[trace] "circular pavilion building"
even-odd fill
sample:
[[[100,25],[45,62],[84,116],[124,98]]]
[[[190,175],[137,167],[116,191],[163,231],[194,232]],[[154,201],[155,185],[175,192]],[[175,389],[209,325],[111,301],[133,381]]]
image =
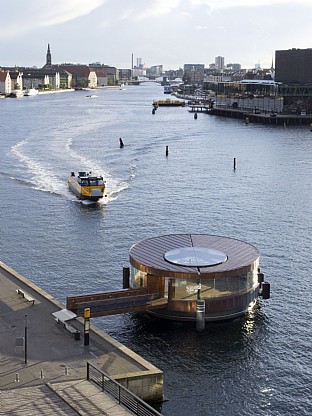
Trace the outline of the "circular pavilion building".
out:
[[[259,272],[259,252],[255,247],[242,241],[227,237],[201,234],[172,234],[146,239],[132,246],[130,250],[130,280],[129,285],[131,289],[143,289],[151,298],[145,310],[150,314],[166,319],[182,321],[213,321],[231,319],[243,314],[254,305],[258,296],[269,297],[269,284],[263,282],[263,274]]]

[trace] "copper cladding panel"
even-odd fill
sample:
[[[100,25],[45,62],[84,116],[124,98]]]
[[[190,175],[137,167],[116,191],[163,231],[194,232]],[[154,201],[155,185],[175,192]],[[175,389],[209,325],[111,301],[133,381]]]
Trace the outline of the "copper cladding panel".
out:
[[[255,247],[242,241],[226,237],[220,236],[200,234],[175,234],[156,237],[144,240],[134,245],[130,250],[130,263],[136,268],[142,271],[158,276],[162,276],[184,278],[196,278],[200,272],[201,277],[229,275],[245,274],[254,268],[254,263],[259,259],[259,252]],[[173,249],[192,246],[208,248],[218,250],[224,252],[228,257],[227,261],[221,264],[208,267],[188,267],[175,265],[166,261],[164,257],[165,253]]]

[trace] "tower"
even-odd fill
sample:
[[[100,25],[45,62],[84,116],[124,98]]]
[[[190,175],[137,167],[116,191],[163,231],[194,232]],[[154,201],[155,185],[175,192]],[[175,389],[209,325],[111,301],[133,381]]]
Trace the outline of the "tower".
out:
[[[48,43],[48,47],[46,57],[46,66],[50,66],[52,65],[52,61],[50,49],[50,45]]]

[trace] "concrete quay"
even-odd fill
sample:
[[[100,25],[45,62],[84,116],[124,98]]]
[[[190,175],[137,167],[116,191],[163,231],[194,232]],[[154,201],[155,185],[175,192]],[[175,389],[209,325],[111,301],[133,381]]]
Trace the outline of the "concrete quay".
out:
[[[83,336],[83,318],[74,318],[69,324],[81,332],[80,340],[61,326],[52,314],[66,308],[63,304],[0,261],[0,415],[5,414],[49,414],[45,411],[36,410],[32,413],[29,408],[27,413],[22,402],[24,396],[25,404],[32,402],[35,408],[42,402],[43,406],[48,402],[60,402],[62,406],[70,406],[64,412],[55,410],[54,414],[102,414],[125,415],[131,413],[126,411],[113,400],[109,398],[87,380],[87,361],[104,372],[145,401],[161,401],[163,396],[163,373],[138,355],[91,324],[89,345],[85,346]],[[96,403],[97,409],[91,410],[92,397]],[[103,398],[103,409],[98,398],[99,391]],[[84,401],[82,391],[86,382],[87,386]],[[24,413],[18,413],[17,408],[23,409]],[[107,409],[115,408],[110,414]],[[24,298],[19,291],[26,293]],[[76,399],[78,389],[80,398]],[[84,412],[78,412],[85,407]],[[105,405],[105,401],[110,403]]]

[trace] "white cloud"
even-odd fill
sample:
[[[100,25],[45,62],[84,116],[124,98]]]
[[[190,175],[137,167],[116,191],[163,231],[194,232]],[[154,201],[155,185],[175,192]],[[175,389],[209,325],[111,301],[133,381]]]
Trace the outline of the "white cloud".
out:
[[[19,34],[33,31],[41,27],[45,27],[60,24],[88,14],[106,2],[106,0],[47,0],[30,0],[26,2],[23,0],[16,1],[7,3],[5,7],[1,11],[1,19],[2,23],[0,29],[0,34],[2,38],[7,38],[15,37]]]
[[[142,20],[147,18],[156,17],[171,13],[171,11],[177,8],[180,4],[181,0],[154,0],[154,1],[150,3],[149,7],[139,13],[137,17],[138,20]]]
[[[208,6],[214,9],[230,8],[237,7],[248,7],[271,6],[283,4],[292,4],[292,2],[283,0],[188,0],[194,6],[204,6],[202,5]],[[305,4],[307,5],[311,5],[311,0],[297,0],[296,5],[301,6]]]

